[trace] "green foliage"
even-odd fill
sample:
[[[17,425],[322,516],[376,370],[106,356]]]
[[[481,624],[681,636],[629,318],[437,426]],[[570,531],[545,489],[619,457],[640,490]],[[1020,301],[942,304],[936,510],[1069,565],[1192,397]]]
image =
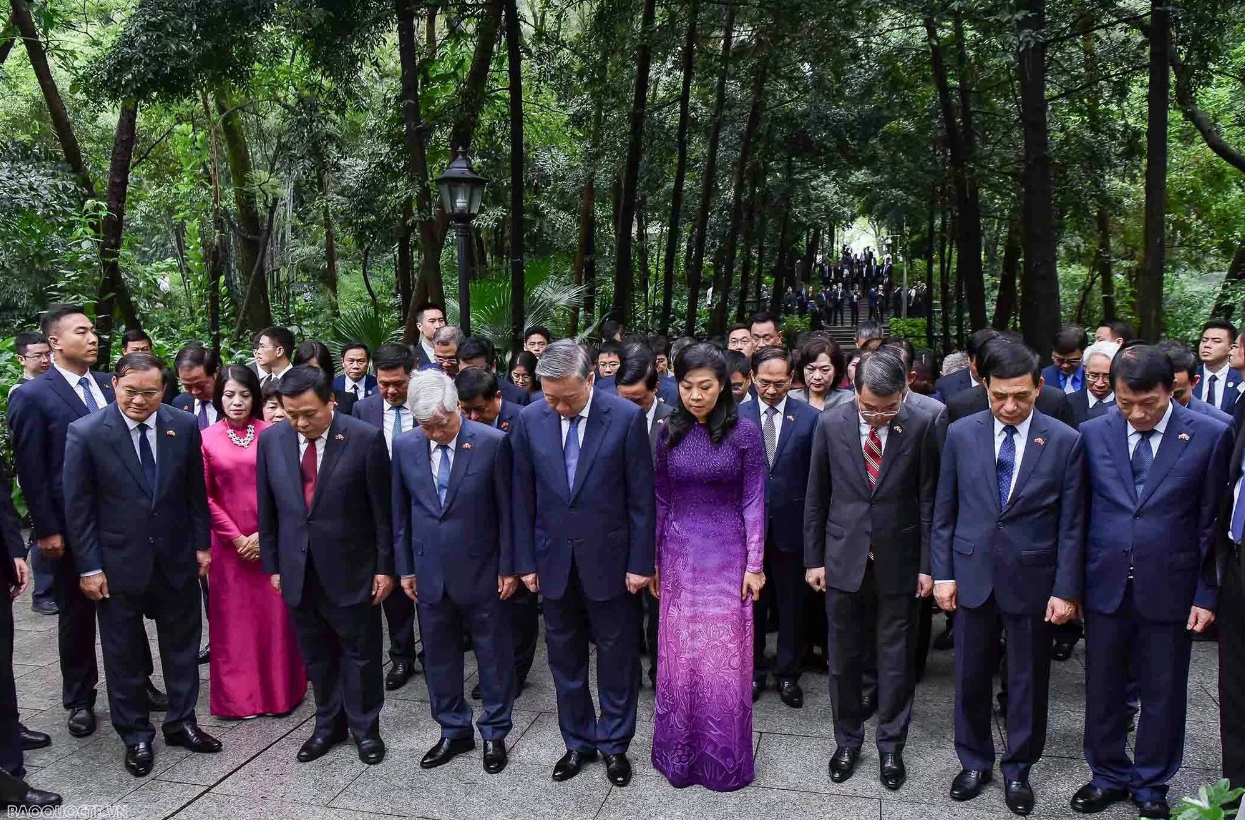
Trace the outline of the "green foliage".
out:
[[[387,342],[400,340],[402,325],[396,313],[377,313],[370,304],[359,304],[344,309],[338,319],[333,322],[331,333],[324,341],[336,358],[340,358],[341,349],[347,342],[360,342],[368,346],[373,355],[381,345]]]
[[[569,309],[581,305],[584,288],[570,283],[564,260],[543,259],[531,262],[526,266],[525,277],[527,292],[525,299],[526,325],[540,324],[550,328],[556,338],[568,335]],[[511,283],[509,275],[505,275],[472,281],[470,286],[472,334],[488,337],[502,355],[511,352]],[[452,325],[459,322],[459,306],[456,298],[446,298],[447,319]],[[555,264],[559,264],[559,270],[555,272]]]
[[[1213,784],[1200,786],[1196,797],[1184,797],[1176,808],[1175,820],[1223,820],[1236,817],[1238,812],[1232,805],[1237,804],[1245,793],[1245,789],[1232,789],[1228,779],[1222,779]]]
[[[811,319],[807,316],[801,316],[794,314],[789,314],[783,317],[780,331],[787,344],[793,345],[801,334],[809,332]]]
[[[889,335],[903,338],[909,341],[916,350],[924,349],[927,345],[927,339],[926,335],[927,325],[925,318],[911,318],[893,317],[886,322]]]

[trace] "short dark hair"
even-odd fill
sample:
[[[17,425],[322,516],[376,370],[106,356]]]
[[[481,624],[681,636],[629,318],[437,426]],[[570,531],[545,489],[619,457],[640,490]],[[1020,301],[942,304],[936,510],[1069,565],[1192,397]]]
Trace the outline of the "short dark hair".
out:
[[[730,335],[737,331],[742,330],[751,333],[751,328],[749,324],[740,322],[733,324],[728,328],[726,335],[727,339],[729,339]]]
[[[322,342],[313,339],[305,341],[298,346],[296,354],[292,358],[292,365],[302,365],[313,361],[332,378],[335,374],[335,362],[327,346]]]
[[[1202,331],[1203,335],[1207,330],[1214,329],[1221,329],[1227,331],[1230,335],[1230,341],[1235,341],[1238,335],[1237,328],[1229,321],[1222,319],[1211,319],[1202,326]]]
[[[1174,382],[1175,369],[1171,359],[1155,345],[1141,344],[1122,349],[1116,356],[1112,363],[1110,374],[1111,384],[1114,389],[1120,381],[1134,391],[1149,391],[1161,385],[1170,392]]]
[[[193,341],[184,346],[176,355],[174,361],[174,371],[184,368],[202,367],[205,374],[211,376],[216,374],[219,366],[219,361],[214,351],[201,342]]]
[[[853,338],[867,340],[878,339],[882,339],[884,335],[881,325],[875,322],[869,321],[859,323]]]
[[[651,391],[656,389],[658,385],[658,376],[654,362],[655,358],[647,348],[637,344],[627,346],[619,369],[616,374],[616,384],[620,386],[627,386],[636,384],[643,381],[646,388]]]
[[[594,361],[604,354],[612,354],[622,359],[622,346],[615,342],[609,340],[601,342],[594,356]]]
[[[416,323],[421,323],[425,312],[429,310],[436,310],[442,313],[442,316],[445,317],[445,310],[443,306],[437,303],[429,301],[421,304],[417,307],[415,315]]]
[[[599,337],[601,341],[613,341],[615,336],[622,336],[624,329],[623,324],[617,320],[607,319],[601,323],[599,330]]]
[[[1052,347],[1054,352],[1065,355],[1084,350],[1087,344],[1085,327],[1075,324],[1067,324],[1062,326],[1052,339]]]
[[[1165,341],[1156,345],[1172,362],[1174,373],[1187,372],[1190,382],[1197,377],[1199,364],[1196,356],[1186,347],[1176,342]]]
[[[1126,342],[1133,340],[1136,336],[1135,331],[1131,324],[1118,320],[1105,318],[1099,323],[1098,327],[1108,327],[1113,338],[1119,338]]]
[[[655,356],[664,354],[668,356],[669,350],[669,340],[664,336],[656,334],[650,338],[650,348]]]
[[[254,334],[253,344],[258,345],[265,336],[282,349],[286,358],[292,359],[295,353],[296,340],[293,333],[286,328],[279,326],[270,326]]]
[[[132,372],[148,372],[155,369],[160,372],[162,385],[166,381],[167,375],[165,363],[153,354],[146,352],[133,352],[120,357],[114,370],[114,376],[118,381]]]
[[[29,347],[33,345],[44,344],[48,344],[47,339],[42,333],[27,331],[18,333],[15,340],[15,352],[20,356],[25,356]]]
[[[279,381],[273,378],[262,385],[261,392],[261,404],[267,404],[268,401],[275,400],[280,402],[279,385]]]
[[[791,356],[785,348],[778,346],[765,346],[756,350],[753,354],[751,362],[753,373],[759,372],[760,365],[766,361],[779,360],[783,361],[787,368],[789,375],[792,371],[792,365]]]
[[[824,354],[828,356],[834,371],[834,378],[830,389],[837,387],[840,380],[844,377],[846,370],[846,364],[844,355],[838,343],[832,338],[819,332],[812,335],[799,349],[799,358],[803,365],[807,365],[815,361],[820,355]]]
[[[992,328],[983,328],[976,331],[969,336],[966,343],[965,350],[970,359],[976,360],[983,345],[987,342],[999,335],[999,331]]]
[[[485,360],[486,367],[490,369],[495,368],[496,362],[495,348],[491,340],[482,336],[473,336],[466,339],[457,349],[457,359],[460,363],[464,360],[481,358]]]
[[[375,365],[376,370],[401,368],[408,374],[414,370],[415,364],[415,356],[410,346],[395,342],[381,344],[377,351]]]
[[[987,384],[994,378],[1017,378],[1030,375],[1036,387],[1041,377],[1041,369],[1039,356],[1023,344],[1003,339],[995,339],[983,348],[981,359],[978,364],[979,374]]]
[[[532,335],[538,335],[544,338],[548,344],[552,342],[552,335],[549,329],[542,325],[533,325],[525,330],[523,338],[525,343]]]
[[[45,338],[53,335],[53,330],[62,319],[74,315],[87,315],[82,305],[72,304],[58,304],[52,306],[46,311],[41,319],[40,329]]]
[[[767,312],[762,311],[753,314],[748,325],[749,332],[751,332],[752,327],[758,324],[772,323],[777,330],[780,325],[776,318]]]
[[[371,360],[371,352],[367,345],[361,342],[353,341],[346,343],[341,349],[341,356],[344,360],[345,355],[352,350],[362,350],[369,361]]]
[[[728,350],[724,353],[726,360],[728,378],[736,373],[751,377],[752,373],[752,366],[749,357],[736,350]]]
[[[220,419],[226,416],[223,407],[223,393],[227,382],[232,380],[244,386],[252,396],[252,405],[250,415],[252,419],[262,419],[264,399],[258,376],[251,368],[236,364],[232,364],[224,367],[221,378],[217,379],[214,390],[212,403]]]
[[[122,349],[134,342],[145,342],[150,345],[154,344],[151,338],[145,331],[140,328],[131,328],[126,330],[122,336]]]
[[[482,396],[491,399],[497,395],[500,389],[498,378],[493,371],[482,368],[467,368],[460,371],[454,379],[459,400],[471,400]]]
[[[314,393],[321,401],[326,403],[331,400],[333,396],[331,375],[322,368],[305,365],[298,365],[286,372],[278,382],[277,394],[281,398],[300,395],[309,391]]]
[[[915,359],[915,348],[909,340],[903,337],[891,336],[883,339],[883,347],[893,350],[900,355],[908,372],[912,371]]]

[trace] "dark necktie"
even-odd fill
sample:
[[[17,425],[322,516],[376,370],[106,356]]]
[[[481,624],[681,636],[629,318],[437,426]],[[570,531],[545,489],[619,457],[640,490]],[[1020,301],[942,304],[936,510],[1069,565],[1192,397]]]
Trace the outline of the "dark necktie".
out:
[[[1134,449],[1131,460],[1136,496],[1140,497],[1148,478],[1148,474],[1153,462],[1153,452],[1149,441],[1155,430],[1139,431],[1139,440]]]
[[[360,397],[360,389],[357,383],[352,386],[352,391],[357,401]]]
[[[300,469],[303,491],[306,508],[310,510],[314,498],[318,474],[317,455],[318,440],[308,440],[301,462]]]
[[[582,418],[577,415],[568,420],[569,427],[564,447],[564,460],[568,484],[568,488],[573,489],[580,449],[580,443],[577,428]]]
[[[156,485],[156,464],[153,451],[147,438],[147,431],[151,428],[145,423],[140,423],[135,427],[139,433],[139,454],[142,470],[149,488],[154,492]]]
[[[91,380],[89,376],[84,376],[79,379],[78,383],[82,389],[84,403],[90,413],[98,410],[99,406],[91,390]]]
[[[1210,375],[1208,385],[1205,402],[1214,407],[1218,406],[1216,398],[1216,383],[1218,378],[1217,375]]]
[[[207,412],[207,406],[205,402],[199,401],[199,407],[197,415],[198,423],[198,429],[201,431],[209,427],[209,420]]]
[[[448,447],[445,445],[438,445],[436,449],[440,454],[440,459],[438,467],[436,484],[439,500],[442,508],[444,509],[446,497],[450,482],[450,475],[452,467]]]
[[[996,473],[998,486],[1000,509],[1005,509],[1010,494],[1012,478],[1014,472],[1016,454],[1014,438],[1018,431],[1013,425],[1005,425],[1004,430],[1005,438],[1001,446],[998,458],[996,462]]]
[[[777,412],[776,408],[771,406],[766,409],[766,417],[763,426],[763,438],[766,455],[767,465],[772,466],[776,450],[777,434],[775,422],[774,418]]]
[[[870,487],[876,489],[879,477],[883,454],[881,441],[876,429],[871,424],[864,448],[864,456]]]

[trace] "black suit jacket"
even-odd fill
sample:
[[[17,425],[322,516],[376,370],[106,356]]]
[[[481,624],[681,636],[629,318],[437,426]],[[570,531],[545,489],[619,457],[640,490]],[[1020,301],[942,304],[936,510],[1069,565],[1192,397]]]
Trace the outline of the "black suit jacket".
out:
[[[138,594],[145,592],[157,562],[173,589],[194,581],[198,568],[195,552],[210,550],[210,523],[205,488],[200,435],[195,417],[162,404],[148,422],[155,426],[157,479],[154,487],[148,486],[126,421],[116,403],[68,426],[64,481],[69,545],[80,573],[104,570],[111,591]]]
[[[977,387],[957,393],[947,403],[946,410],[938,421],[939,444],[946,440],[947,428],[955,421],[989,409],[989,398],[984,384],[979,384]],[[1035,403],[1036,410],[1063,423],[1069,427],[1076,429],[1078,425],[1067,395],[1057,388],[1045,385],[1041,390]]]
[[[0,546],[0,554],[0,583],[4,592],[16,587],[18,580],[13,559],[24,559],[26,555],[26,546],[21,536],[20,527],[20,520],[12,500],[10,480],[0,465]]]
[[[1230,527],[1234,509],[1234,492],[1236,483],[1242,478],[1242,458],[1245,453],[1245,436],[1239,435],[1239,428],[1234,427],[1236,435],[1228,473],[1228,481],[1220,505],[1215,527],[1215,535],[1214,539],[1217,577],[1221,586],[1223,585],[1229,556],[1240,549],[1230,538]],[[1245,560],[1241,560],[1242,581],[1245,581]],[[1233,409],[1245,408],[1245,402],[1237,402]],[[1234,418],[1240,418],[1239,412]]]
[[[1097,403],[1091,408],[1089,404],[1089,397],[1086,387],[1067,395],[1067,399],[1071,408],[1075,423],[1075,427],[1079,428],[1085,421],[1104,415],[1109,409],[1115,406],[1114,401]]]
[[[504,400],[520,407],[525,406],[531,402],[531,394],[526,390],[505,379],[498,375],[497,378],[500,391]]]
[[[298,434],[290,424],[273,425],[260,435],[258,458],[258,516],[262,564],[266,573],[281,575],[282,593],[290,606],[298,606],[302,599],[308,555],[313,559],[318,580],[333,606],[351,606],[370,601],[374,575],[394,574],[389,457],[382,430],[337,411],[329,428],[311,506],[308,510],[302,491]]]

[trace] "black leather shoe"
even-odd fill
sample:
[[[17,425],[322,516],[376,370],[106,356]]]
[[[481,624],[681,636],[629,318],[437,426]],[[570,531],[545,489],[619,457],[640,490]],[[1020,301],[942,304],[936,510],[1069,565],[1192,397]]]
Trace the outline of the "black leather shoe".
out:
[[[75,737],[85,737],[93,734],[96,728],[96,718],[92,707],[80,707],[71,710],[67,724],[68,732]]]
[[[150,773],[154,763],[151,742],[140,742],[132,745],[127,745],[124,761],[126,769],[135,777],[143,777]]]
[[[626,787],[632,780],[632,768],[630,762],[625,753],[620,753],[615,755],[607,754],[603,755],[607,771],[607,777],[610,783],[617,787]]]
[[[49,735],[45,733],[31,730],[23,724],[18,724],[20,743],[23,752],[47,747],[51,745],[51,739]]]
[[[948,623],[944,631],[934,638],[932,645],[935,650],[944,651],[954,648],[954,634],[950,623]]]
[[[198,656],[198,664],[202,665],[210,663],[210,646],[205,646],[200,649]]]
[[[507,766],[508,756],[504,740],[492,741],[485,740],[484,744],[483,759],[483,767],[486,773],[493,774],[499,773]]]
[[[876,695],[871,696],[862,696],[861,704],[862,712],[862,720],[869,720],[877,711],[877,702]]]
[[[325,755],[333,746],[345,741],[347,734],[343,731],[339,733],[325,734],[313,734],[300,748],[297,754],[297,760],[304,763],[312,761]]]
[[[179,746],[197,753],[215,753],[220,751],[222,747],[221,741],[212,736],[203,730],[195,723],[187,722],[178,730],[165,734],[165,743],[170,746]]]
[[[1089,782],[1075,793],[1070,802],[1071,808],[1079,813],[1089,814],[1102,812],[1113,804],[1128,799],[1130,793],[1125,789],[1102,789]]]
[[[169,707],[169,700],[167,695],[161,691],[148,679],[145,685],[145,691],[148,702],[149,711],[168,711]]]
[[[37,614],[48,615],[55,615],[59,613],[59,608],[55,603],[50,601],[42,602],[32,602],[31,610]]]
[[[356,740],[358,751],[358,756],[360,761],[368,765],[379,765],[383,760],[386,752],[386,748],[382,739],[378,737]]]
[[[787,681],[780,681],[778,685],[779,694],[784,704],[791,708],[802,708],[803,704],[803,692],[797,681]]]
[[[859,750],[842,747],[838,747],[829,762],[829,773],[833,782],[841,783],[847,780],[852,776],[859,754]]]
[[[954,800],[961,802],[971,800],[979,795],[984,785],[992,781],[992,771],[978,771],[963,769],[954,779],[950,789],[949,796]]]
[[[424,755],[420,762],[420,767],[424,769],[432,769],[448,763],[456,756],[474,749],[475,745],[474,737],[454,738],[447,738],[443,737]]]
[[[475,700],[482,700],[482,691],[479,682],[473,686],[470,694],[471,698]]]
[[[1064,641],[1057,641],[1052,644],[1051,656],[1052,660],[1063,662],[1068,660],[1072,655],[1076,644]]]
[[[12,809],[41,809],[54,807],[62,804],[62,798],[60,794],[36,789],[27,786],[25,793],[18,798],[5,803],[6,807]]]
[[[555,765],[552,776],[555,781],[565,781],[577,776],[585,763],[593,762],[598,758],[595,750],[584,752],[569,750]]]
[[[413,676],[414,672],[413,665],[406,662],[395,662],[386,677],[385,682],[385,688],[390,691],[398,689],[405,685],[408,680]]]
[[[762,679],[754,679],[752,683],[752,700],[754,703],[758,701],[765,688],[765,681]]]
[[[1030,815],[1034,807],[1034,795],[1032,789],[1027,781],[1011,780],[1006,780],[1004,784],[1005,790],[1005,802],[1009,809],[1015,814],[1022,816]]]
[[[883,786],[891,791],[896,791],[902,787],[906,779],[906,768],[900,753],[881,753],[880,758],[880,780]]]
[[[1166,800],[1161,799],[1146,801],[1133,800],[1138,810],[1138,817],[1143,818],[1154,818],[1160,820],[1168,820],[1171,816],[1170,808]]]

